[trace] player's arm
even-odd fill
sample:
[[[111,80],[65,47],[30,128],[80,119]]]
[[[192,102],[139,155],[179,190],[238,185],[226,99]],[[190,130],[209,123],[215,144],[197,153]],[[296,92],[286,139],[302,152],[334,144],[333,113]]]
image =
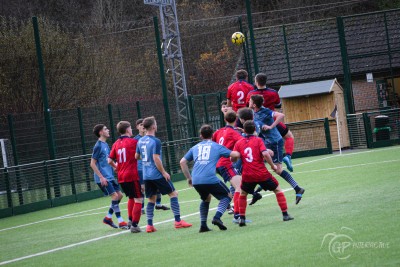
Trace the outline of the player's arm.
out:
[[[104,177],[101,173],[96,164],[97,162],[97,160],[93,158],[91,158],[90,166],[96,175],[100,178],[100,182],[102,186],[107,186],[108,184],[107,180]]]
[[[277,170],[277,166],[274,164],[269,152],[266,150],[265,149],[262,153],[263,157],[266,161],[271,167],[275,172]]]
[[[270,130],[277,126],[278,124],[284,120],[284,116],[286,116],[282,113],[274,111],[273,114],[274,122],[270,125],[264,125],[262,126],[262,130],[267,131],[265,130]]]
[[[107,161],[110,166],[114,169],[115,172],[117,168],[117,165],[113,159],[109,158],[108,157]]]
[[[189,170],[188,161],[184,156],[180,161],[180,163],[181,169],[183,173],[187,180],[189,186],[191,187],[192,185],[192,178]]]
[[[153,159],[157,168],[166,180],[170,180],[170,176],[166,171],[164,168],[159,154],[153,154]]]
[[[230,158],[232,162],[236,162],[240,157],[240,153],[237,151],[232,151],[230,154]]]
[[[135,159],[140,160],[141,158],[140,154],[137,152],[135,154]]]
[[[228,107],[232,107],[232,101],[229,99],[227,99],[227,105]]]

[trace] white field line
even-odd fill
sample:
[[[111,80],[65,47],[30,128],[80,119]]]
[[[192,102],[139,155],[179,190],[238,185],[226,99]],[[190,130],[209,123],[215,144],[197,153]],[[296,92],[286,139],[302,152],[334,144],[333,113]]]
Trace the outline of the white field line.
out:
[[[383,148],[357,152],[351,153],[353,152],[348,153],[344,152],[345,153],[333,155],[322,158],[309,161],[296,164],[292,165],[294,166],[298,166],[306,164],[314,163],[315,162],[333,158],[335,157],[339,157],[352,156],[360,154],[376,152],[379,152],[387,150],[400,149],[400,146],[395,146],[393,147]]]
[[[7,264],[16,262],[27,259],[48,254],[62,250],[75,247],[93,242],[107,238],[113,237],[118,235],[130,233],[131,232],[126,230],[124,231],[120,231],[116,233],[103,236],[83,241],[64,246],[33,254],[13,259],[1,262],[0,261],[0,265],[5,265]],[[199,214],[199,212],[195,212],[187,215],[181,216],[182,219],[185,218],[194,216]],[[153,224],[158,225],[174,221],[174,219],[170,219],[159,222]],[[264,195],[262,196],[264,197],[274,195],[274,193],[269,193]],[[286,192],[287,191],[294,190],[291,188],[287,188],[289,189],[283,189],[282,191]],[[209,209],[211,211],[215,210],[218,208],[216,207]],[[251,201],[251,198],[248,198],[247,201]],[[140,227],[144,230],[145,226]]]

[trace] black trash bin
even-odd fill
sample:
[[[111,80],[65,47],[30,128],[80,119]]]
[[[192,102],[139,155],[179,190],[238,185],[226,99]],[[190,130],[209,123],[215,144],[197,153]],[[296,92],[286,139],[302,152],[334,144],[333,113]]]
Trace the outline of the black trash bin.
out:
[[[389,140],[390,140],[390,131],[391,129],[389,125],[389,117],[384,115],[380,115],[376,117],[375,118],[375,125],[374,132],[376,135],[376,141]]]

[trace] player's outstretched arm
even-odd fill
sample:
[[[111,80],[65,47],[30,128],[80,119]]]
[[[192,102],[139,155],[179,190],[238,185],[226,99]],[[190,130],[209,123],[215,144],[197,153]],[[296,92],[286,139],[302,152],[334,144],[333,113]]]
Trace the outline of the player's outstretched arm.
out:
[[[240,157],[240,153],[237,151],[232,151],[230,154],[230,158],[232,162],[236,162]]]

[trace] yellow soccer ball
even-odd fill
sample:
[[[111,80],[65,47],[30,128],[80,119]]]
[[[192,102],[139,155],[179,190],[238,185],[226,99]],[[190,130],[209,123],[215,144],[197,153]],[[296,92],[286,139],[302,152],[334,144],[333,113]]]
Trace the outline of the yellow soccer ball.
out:
[[[240,32],[237,32],[233,33],[233,34],[231,38],[232,43],[236,45],[240,45],[244,43],[245,39],[244,34]]]

